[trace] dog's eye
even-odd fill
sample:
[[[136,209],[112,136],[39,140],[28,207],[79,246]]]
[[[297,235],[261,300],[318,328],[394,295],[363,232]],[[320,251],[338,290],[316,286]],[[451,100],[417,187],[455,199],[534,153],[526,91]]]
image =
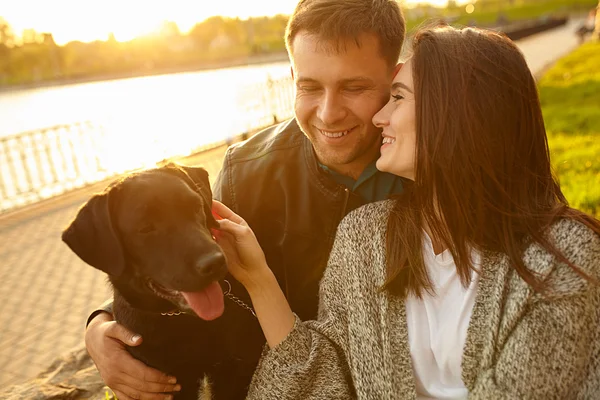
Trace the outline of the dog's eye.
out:
[[[147,234],[152,232],[155,230],[155,226],[152,224],[142,226],[138,231],[139,233],[143,234]]]

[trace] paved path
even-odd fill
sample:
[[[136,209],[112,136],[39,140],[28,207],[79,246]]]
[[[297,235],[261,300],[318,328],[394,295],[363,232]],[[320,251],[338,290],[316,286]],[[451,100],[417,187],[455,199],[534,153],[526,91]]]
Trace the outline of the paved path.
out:
[[[523,53],[530,68],[536,76],[557,59],[567,54],[579,45],[579,39],[574,33],[577,27],[583,22],[583,18],[573,18],[566,24],[553,30],[534,35],[517,41],[517,44]]]
[[[78,191],[9,215],[0,216],[0,388],[20,382],[35,375],[53,359],[75,346],[81,346],[85,321],[89,312],[110,295],[104,275],[80,261],[60,240],[60,232],[74,216],[79,206],[96,190],[100,190],[103,185],[98,185],[89,189]],[[519,43],[535,74],[552,61],[574,48],[578,42],[573,34],[575,23],[525,39]],[[190,164],[200,163],[208,169],[211,176],[215,177],[221,164],[224,149],[218,149],[202,159],[191,160]]]
[[[0,216],[0,389],[23,381],[34,376],[47,367],[54,358],[83,343],[83,331],[87,317],[92,310],[112,295],[104,274],[81,261],[60,239],[61,233],[75,215],[79,207],[95,192],[102,190],[107,183],[101,183],[90,188],[76,191],[15,213]],[[215,178],[222,163],[225,146],[199,157],[188,159],[185,163],[202,165],[208,170],[211,178]]]

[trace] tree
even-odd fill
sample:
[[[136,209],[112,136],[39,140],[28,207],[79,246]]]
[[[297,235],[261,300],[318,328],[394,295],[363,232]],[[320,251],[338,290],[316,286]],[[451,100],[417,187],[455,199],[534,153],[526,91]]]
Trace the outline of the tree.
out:
[[[171,71],[181,68],[199,67],[246,57],[253,54],[280,51],[285,49],[283,38],[288,18],[285,14],[271,17],[251,18],[247,20],[218,16],[211,17],[195,26],[189,33],[183,34],[174,22],[165,21],[159,30],[154,33],[125,42],[118,42],[113,34],[108,34],[107,40],[88,43],[74,41],[62,46],[56,44],[51,33],[37,32],[31,29],[24,31],[22,37],[16,38],[11,27],[4,19],[0,18],[0,86],[37,82],[59,79],[72,79],[94,77],[118,76],[122,74],[132,75],[167,70]]]
[[[600,0],[599,0],[598,5],[596,8],[595,24],[595,28],[593,33],[593,37],[596,41],[600,40]]]
[[[0,19],[0,85],[6,84],[9,80],[10,76],[10,71],[9,71],[11,60],[11,54],[10,50],[14,44],[14,38],[11,27],[8,24],[1,16]]]
[[[11,27],[10,26],[1,16],[0,18],[0,44],[10,47],[14,46],[14,34]]]
[[[178,26],[175,22],[171,21],[163,21],[159,29],[159,34],[164,37],[168,38],[178,37],[182,35]]]
[[[37,32],[33,29],[24,29],[22,33],[22,40],[23,44],[30,44],[39,43],[43,41],[43,37]]]

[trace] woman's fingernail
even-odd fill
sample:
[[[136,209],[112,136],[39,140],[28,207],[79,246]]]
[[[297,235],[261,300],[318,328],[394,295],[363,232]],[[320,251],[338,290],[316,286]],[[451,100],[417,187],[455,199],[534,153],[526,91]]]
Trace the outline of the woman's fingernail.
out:
[[[179,385],[177,385],[174,387],[174,391],[181,391],[181,385],[177,384]]]
[[[170,377],[168,381],[169,384],[175,384],[177,381],[176,377]]]
[[[138,340],[142,337],[138,334],[134,335],[131,339],[133,343],[134,341],[134,343],[138,341],[140,341]]]

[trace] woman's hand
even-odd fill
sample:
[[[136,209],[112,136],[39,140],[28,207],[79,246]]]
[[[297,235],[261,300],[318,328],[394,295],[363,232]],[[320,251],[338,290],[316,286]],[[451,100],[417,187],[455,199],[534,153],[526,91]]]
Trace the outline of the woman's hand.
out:
[[[222,248],[227,260],[228,268],[231,274],[249,290],[254,286],[261,281],[265,274],[272,274],[267,265],[264,254],[252,230],[244,220],[223,204],[213,199],[212,210],[216,217],[221,229],[213,232],[217,242]]]
[[[275,347],[285,339],[293,329],[295,318],[283,293],[274,275],[267,265],[265,256],[253,232],[244,220],[220,202],[213,200],[212,210],[220,226],[220,230],[213,231],[214,236],[225,254],[229,270],[234,277],[244,285],[250,295],[257,317],[265,335],[266,340],[271,347]]]

